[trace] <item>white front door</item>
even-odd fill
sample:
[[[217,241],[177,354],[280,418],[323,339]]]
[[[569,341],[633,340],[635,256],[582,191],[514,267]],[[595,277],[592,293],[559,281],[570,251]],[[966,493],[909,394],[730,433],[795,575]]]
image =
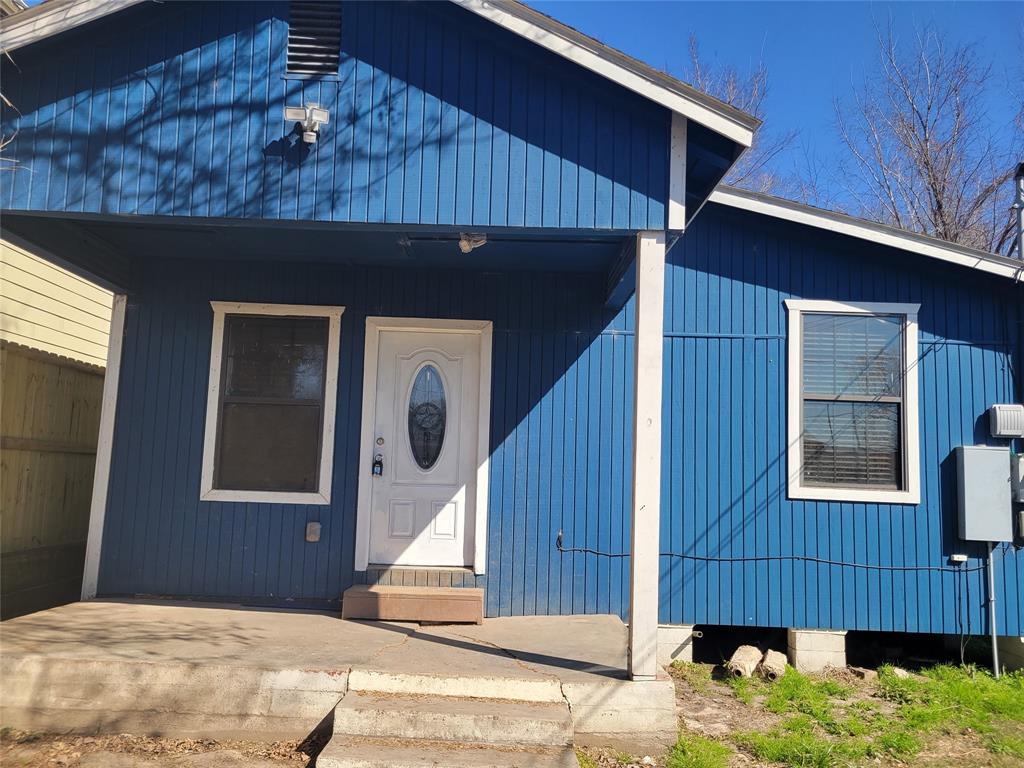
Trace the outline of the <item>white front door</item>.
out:
[[[479,419],[481,342],[479,333],[381,329],[379,336],[372,450],[374,458],[371,486],[369,563],[426,566],[464,566],[473,564]]]

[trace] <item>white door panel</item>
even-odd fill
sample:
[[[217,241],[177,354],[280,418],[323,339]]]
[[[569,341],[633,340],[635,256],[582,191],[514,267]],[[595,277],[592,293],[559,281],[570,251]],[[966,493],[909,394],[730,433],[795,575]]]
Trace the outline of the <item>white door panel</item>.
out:
[[[474,333],[395,330],[381,330],[378,348],[376,397],[374,405],[374,454],[382,459],[381,473],[372,479],[370,546],[370,563],[430,566],[461,566],[473,564],[472,549],[474,537],[479,400],[480,336]]]

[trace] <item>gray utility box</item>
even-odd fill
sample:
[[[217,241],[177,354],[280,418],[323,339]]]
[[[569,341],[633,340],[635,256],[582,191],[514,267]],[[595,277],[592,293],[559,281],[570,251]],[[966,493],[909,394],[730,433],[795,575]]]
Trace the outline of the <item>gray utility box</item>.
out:
[[[1011,541],[1013,537],[1011,491],[1011,461],[1009,447],[960,446],[955,449],[957,466],[959,521],[959,537],[965,540],[993,542]]]

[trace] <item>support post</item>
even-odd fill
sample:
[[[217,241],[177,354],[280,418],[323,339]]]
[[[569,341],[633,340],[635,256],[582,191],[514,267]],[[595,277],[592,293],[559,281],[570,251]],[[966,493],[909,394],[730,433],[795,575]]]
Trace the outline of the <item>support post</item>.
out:
[[[665,250],[666,233],[646,231],[637,234],[636,253],[634,408],[633,429],[633,494],[631,520],[631,572],[629,630],[629,672],[632,680],[654,680],[657,673],[657,648],[658,626],[662,381]]]
[[[101,411],[94,475],[81,595],[81,600],[90,600],[97,595],[99,565],[103,531],[108,495],[115,418],[116,414],[127,295],[115,293],[113,300],[108,345],[108,352],[102,392]]]

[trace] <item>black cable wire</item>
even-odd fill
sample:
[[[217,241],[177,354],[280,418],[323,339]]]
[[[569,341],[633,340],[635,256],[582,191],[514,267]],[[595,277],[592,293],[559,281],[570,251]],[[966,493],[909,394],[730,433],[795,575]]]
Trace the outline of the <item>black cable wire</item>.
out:
[[[971,567],[933,566],[890,566],[845,562],[810,556],[798,555],[757,556],[745,557],[716,557],[670,552],[660,552],[659,556],[718,563],[794,561],[879,571],[904,572],[936,571],[960,574],[985,571],[986,565]],[[629,557],[631,553],[609,553],[586,547],[563,547],[563,535],[560,531],[556,539],[556,548],[561,553],[581,553],[613,558],[622,558]]]

